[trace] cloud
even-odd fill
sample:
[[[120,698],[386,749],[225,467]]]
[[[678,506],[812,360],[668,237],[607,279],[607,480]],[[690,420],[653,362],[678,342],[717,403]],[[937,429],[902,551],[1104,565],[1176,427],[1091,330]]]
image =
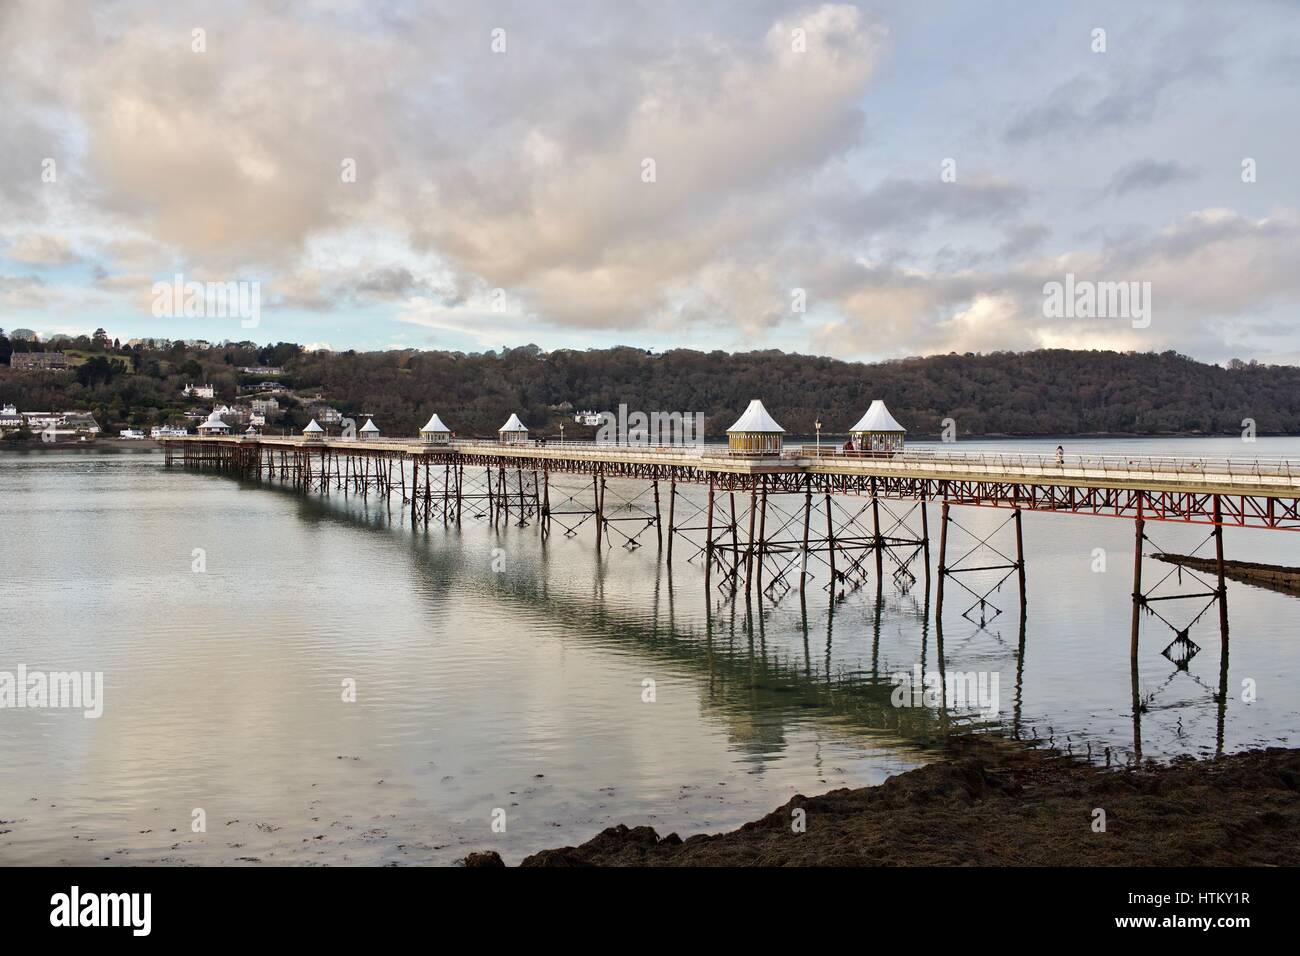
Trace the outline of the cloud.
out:
[[[1149,159],[1143,159],[1126,164],[1116,171],[1106,191],[1114,196],[1122,196],[1135,191],[1147,191],[1175,183],[1195,179],[1196,175],[1192,170],[1174,161],[1161,162]]]
[[[647,4],[431,2],[420,6],[259,0],[229,6],[123,0],[90,17],[72,0],[14,0],[0,5],[0,247],[22,276],[0,281],[0,304],[99,323],[148,315],[140,300],[157,278],[258,279],[268,319],[295,312],[278,335],[314,327],[341,347],[390,342],[413,327],[486,344],[596,342],[632,331],[671,345],[810,348],[856,357],[1122,338],[1114,326],[1046,324],[1041,315],[1041,284],[1064,273],[1152,279],[1158,316],[1140,342],[1217,353],[1228,334],[1276,350],[1288,336],[1278,315],[1299,298],[1288,262],[1299,198],[1285,177],[1264,176],[1243,195],[1234,172],[1246,148],[1272,170],[1296,135],[1278,124],[1277,57],[1287,55],[1273,16],[1238,19],[1170,8],[1136,14],[1120,3],[1105,8],[1110,52],[1086,53],[1089,19],[1034,11],[994,25],[987,14],[954,2],[923,22],[905,8],[779,0],[716,5],[680,0]],[[935,72],[932,58],[958,62],[992,25],[998,41],[977,69]],[[942,159],[960,158],[957,182],[940,180]],[[58,180],[42,182],[42,159],[57,160]],[[806,290],[808,313],[792,310],[793,289]],[[191,48],[194,26],[206,28],[206,51]],[[506,51],[491,49],[493,28],[506,29]],[[1264,37],[1269,58],[1242,56]]]
[[[1024,259],[1003,270],[934,272],[865,265],[843,272],[830,290],[844,318],[818,327],[812,339],[817,349],[833,353],[893,350],[897,352],[966,351],[1055,347],[1176,350],[1223,359],[1240,350],[1241,323],[1233,318],[1300,301],[1300,271],[1295,269],[1293,250],[1300,241],[1300,219],[1292,209],[1256,219],[1225,209],[1199,210],[1153,233],[1094,250]],[[1043,316],[1043,284],[1062,280],[1068,272],[1086,281],[1151,283],[1152,323],[1146,330],[1109,318],[1062,320]],[[1253,347],[1278,349],[1289,358],[1293,346],[1270,342],[1256,330]]]
[[[47,266],[63,265],[76,261],[77,257],[72,251],[67,240],[61,236],[39,233],[29,233],[22,236],[8,246],[4,251],[4,256],[11,261],[28,265]]]
[[[1072,141],[1153,121],[1160,108],[1173,91],[1221,77],[1223,66],[1218,55],[1197,50],[1187,52],[1172,41],[1165,49],[1165,54],[1148,66],[1133,66],[1114,51],[1095,55],[1104,68],[1100,76],[1082,73],[1056,85],[1040,102],[1023,106],[1006,127],[1004,137],[1009,144],[1018,145],[1049,139]]]

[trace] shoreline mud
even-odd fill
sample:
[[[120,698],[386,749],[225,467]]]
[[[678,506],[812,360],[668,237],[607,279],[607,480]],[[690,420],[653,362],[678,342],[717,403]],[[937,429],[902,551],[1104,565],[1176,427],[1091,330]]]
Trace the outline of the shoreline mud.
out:
[[[730,832],[681,838],[643,826],[611,826],[583,844],[541,851],[525,858],[520,866],[1250,866],[1300,865],[1300,749],[1270,748],[1199,760],[1189,758],[1111,770],[1051,751],[1013,748],[970,738],[951,744],[944,759],[898,775],[875,787],[836,790],[810,798],[799,794],[768,815]],[[503,866],[495,852],[467,856],[466,866]]]

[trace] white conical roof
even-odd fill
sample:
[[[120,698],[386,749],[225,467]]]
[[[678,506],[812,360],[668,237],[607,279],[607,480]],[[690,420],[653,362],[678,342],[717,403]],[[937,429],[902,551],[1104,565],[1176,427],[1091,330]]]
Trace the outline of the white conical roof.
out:
[[[754,399],[749,404],[745,411],[735,423],[728,429],[728,433],[734,432],[757,433],[783,433],[784,429],[770,416],[760,400]]]
[[[438,415],[434,412],[427,424],[420,429],[421,433],[432,432],[439,432],[450,433],[450,429],[443,423]]]
[[[520,420],[516,414],[512,413],[509,419],[499,430],[501,432],[527,432],[528,430]]]
[[[379,433],[379,427],[375,426],[372,419],[369,416],[365,425],[360,430],[361,433]]]
[[[321,433],[325,430],[313,418],[303,430],[303,434],[310,434]]]
[[[850,429],[851,433],[862,432],[905,432],[906,430],[891,414],[881,399],[873,400],[869,408],[857,424]]]
[[[221,419],[219,410],[214,409],[204,423],[205,427],[217,427],[224,426],[228,427],[226,423]]]

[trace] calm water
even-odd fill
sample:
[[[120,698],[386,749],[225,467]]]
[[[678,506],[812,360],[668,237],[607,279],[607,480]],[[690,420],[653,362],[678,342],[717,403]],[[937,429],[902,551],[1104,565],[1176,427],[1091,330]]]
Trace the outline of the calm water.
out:
[[[540,848],[582,841],[614,822],[645,823],[684,835],[733,828],[802,793],[870,784],[930,760],[926,744],[950,726],[1046,740],[1113,760],[1130,759],[1134,740],[1129,659],[1132,522],[1106,518],[1026,514],[1029,601],[1022,662],[1014,577],[991,600],[1007,612],[983,627],[962,618],[964,591],[949,583],[942,636],[946,670],[997,674],[1001,706],[995,718],[890,706],[891,673],[935,666],[937,636],[927,618],[923,571],[910,589],[873,581],[834,605],[817,580],[802,603],[794,592],[775,603],[705,591],[702,572],[680,545],[671,577],[649,547],[596,554],[589,523],[576,539],[467,520],[461,529],[404,527],[400,508],[335,493],[326,500],[162,467],[161,454],[0,453],[0,497],[6,512],[0,544],[0,668],[103,671],[104,715],[95,721],[70,710],[0,709],[0,863],[451,863],[472,849],[495,848],[511,863]],[[1300,729],[1300,638],[1294,598],[1230,582],[1231,650],[1223,748],[1290,743]],[[1212,609],[1189,633],[1202,650],[1181,670],[1160,654],[1174,634],[1156,619],[1144,619],[1140,669],[1143,756],[1214,753],[1220,731],[1218,614]],[[1300,565],[1300,535],[1229,530],[1226,553],[1233,558]],[[1243,444],[1230,440],[1066,443],[1068,450],[1240,456]],[[1205,529],[1151,523],[1155,547],[1188,552],[1205,537]],[[955,508],[961,527],[982,534],[1006,521],[1007,512]],[[1259,439],[1250,454],[1300,457],[1300,439]],[[1166,603],[1160,611],[1183,627],[1202,607],[1192,601]],[[1055,441],[996,446],[1050,453]],[[950,549],[960,555],[973,543],[954,528]],[[206,812],[207,833],[191,832],[194,809]],[[1171,569],[1148,559],[1148,585]],[[1257,701],[1241,702],[1245,679],[1257,683]],[[343,702],[343,681],[355,681],[357,702]],[[491,830],[496,809],[505,810],[506,833]],[[1004,552],[1014,547],[1006,529],[994,541]],[[644,680],[654,680],[655,701],[643,701]],[[202,549],[207,570],[194,572],[195,549]]]

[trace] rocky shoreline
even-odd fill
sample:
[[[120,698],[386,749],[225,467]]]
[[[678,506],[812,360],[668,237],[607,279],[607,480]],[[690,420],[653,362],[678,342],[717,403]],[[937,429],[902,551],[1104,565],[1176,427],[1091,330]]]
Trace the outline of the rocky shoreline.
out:
[[[1119,866],[1300,865],[1300,749],[1269,748],[1214,758],[1107,770],[1051,751],[1013,749],[972,738],[955,743],[945,759],[891,778],[876,787],[836,790],[813,798],[798,795],[768,815],[731,832],[682,838],[644,826],[608,828],[585,844],[541,851],[522,860],[521,866],[911,866],[1020,865]],[[466,866],[502,866],[500,858],[492,852],[467,856]],[[806,832],[795,832],[800,817]]]

